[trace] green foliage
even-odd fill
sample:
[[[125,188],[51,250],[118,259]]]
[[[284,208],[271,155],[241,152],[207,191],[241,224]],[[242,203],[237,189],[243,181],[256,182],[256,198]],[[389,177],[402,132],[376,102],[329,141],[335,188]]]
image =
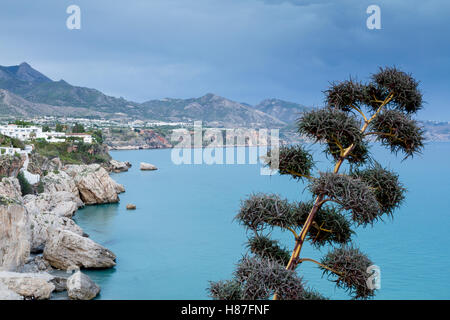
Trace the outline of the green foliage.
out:
[[[21,141],[19,139],[10,137],[0,134],[0,146],[3,147],[10,147],[23,149],[25,148],[25,144]]]
[[[78,123],[75,123],[72,129],[72,133],[85,133],[85,129],[83,125]]]
[[[302,279],[298,277],[296,273],[288,270],[282,265],[275,261],[257,256],[253,257],[244,257],[240,262],[235,273],[236,279],[241,283],[242,293],[242,299],[247,300],[254,300],[267,299],[276,292],[281,300],[303,300],[305,291]]]
[[[281,248],[278,241],[272,240],[266,236],[259,236],[257,235],[248,239],[248,247],[251,252],[263,258],[267,258],[278,262],[286,266],[290,259],[290,255],[289,251],[285,248]]]
[[[303,179],[311,175],[311,171],[314,166],[312,155],[301,146],[299,145],[297,146],[284,146],[280,147],[279,152],[278,170],[281,175],[289,174],[295,179]],[[275,169],[271,153],[269,151],[266,163],[270,168]]]
[[[42,180],[40,180],[37,187],[37,193],[40,194],[45,192],[44,186],[44,182],[43,184]]]
[[[324,108],[304,113],[298,121],[298,128],[300,133],[317,142],[322,142],[327,144],[326,153],[332,156],[335,160],[339,160],[341,155],[341,150],[347,148],[354,143],[355,146],[348,156],[349,163],[364,163],[368,158],[368,148],[363,135],[360,130],[361,122],[354,116],[346,112],[331,108]]]
[[[312,244],[318,247],[324,246],[328,244],[345,244],[349,242],[354,232],[351,228],[351,223],[341,214],[340,214],[338,209],[332,206],[323,205],[318,211],[313,221],[312,226],[307,235]],[[293,219],[295,222],[296,226],[301,227],[305,224],[307,218],[313,207],[313,201],[309,202],[300,202],[293,207]]]
[[[370,186],[374,193],[382,212],[389,215],[392,215],[394,210],[400,206],[405,197],[405,192],[406,190],[399,181],[399,178],[397,174],[391,171],[382,168],[380,164],[376,163],[365,170],[356,170],[353,172],[353,176],[360,179]]]
[[[103,144],[103,135],[102,130],[96,130],[92,132],[92,136],[98,144]]]
[[[214,282],[210,282],[210,286],[208,289],[210,297],[216,300],[242,300],[242,290],[240,282],[235,279],[231,280]]]
[[[377,140],[381,142],[382,145],[390,147],[391,151],[396,154],[400,151],[404,153],[406,158],[411,157],[415,154],[420,153],[424,146],[424,130],[419,126],[415,120],[413,120],[408,116],[396,110],[387,110],[382,113],[375,119],[371,123],[370,127],[377,135]]]
[[[366,183],[359,179],[353,178],[347,175],[344,175],[332,173],[320,173],[320,178],[314,179],[310,185],[310,191],[315,195],[323,194],[327,196],[332,200],[340,205],[342,209],[352,211],[352,219],[359,224],[364,224],[373,223],[382,213],[374,192],[370,188]]]
[[[289,203],[286,199],[281,199],[278,195],[272,194],[266,194],[260,193],[251,195],[249,198],[242,202],[240,210],[236,217],[237,220],[243,225],[256,233],[265,229],[268,227],[273,227],[275,226],[283,228],[291,226],[292,222],[291,217],[291,207]]]
[[[66,126],[63,125],[59,123],[57,123],[55,129],[56,132],[66,132],[67,129]]]
[[[411,75],[401,71],[394,67],[387,67],[385,68],[380,68],[379,72],[373,75],[372,79],[378,89],[378,93],[382,93],[382,96],[386,96],[390,93],[394,93],[393,103],[393,107],[401,111],[408,113],[414,113],[421,109],[423,102],[422,95],[418,87],[419,83]]]
[[[42,127],[42,131],[45,132],[50,132],[51,130],[51,128],[47,125],[45,125]]]
[[[374,290],[368,288],[367,281],[370,276],[366,269],[373,264],[369,258],[358,249],[351,246],[344,246],[340,248],[336,248],[331,251],[322,259],[321,263],[336,272],[334,272],[322,267],[323,273],[334,279],[337,287],[345,289],[356,299],[367,299],[374,296]]]
[[[31,185],[25,177],[23,172],[22,171],[18,174],[17,178],[19,182],[21,189],[22,196],[24,196],[28,194],[33,194],[33,189]]]
[[[82,142],[71,142],[69,141],[57,143],[50,143],[44,140],[35,141],[35,152],[45,157],[50,158],[59,157],[63,164],[79,164],[108,163],[111,159],[106,147],[98,144],[86,144]]]

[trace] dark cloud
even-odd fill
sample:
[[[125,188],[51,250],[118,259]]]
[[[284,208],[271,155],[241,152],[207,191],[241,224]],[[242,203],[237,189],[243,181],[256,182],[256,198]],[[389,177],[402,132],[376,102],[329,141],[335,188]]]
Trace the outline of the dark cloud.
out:
[[[108,93],[140,101],[164,97],[190,97],[212,92],[240,101],[254,103],[266,97],[275,97],[315,105],[322,103],[322,91],[332,81],[354,76],[364,79],[380,65],[396,65],[412,73],[421,80],[428,108],[420,115],[424,118],[450,119],[450,113],[447,108],[450,66],[449,60],[450,46],[446,37],[450,30],[447,20],[450,15],[450,1],[376,1],[382,11],[382,30],[371,31],[366,28],[366,8],[375,1],[279,0],[162,0],[98,1],[76,0],[82,11],[82,30],[70,31],[65,28],[66,8],[71,3],[63,1],[18,1],[3,3],[0,13],[0,64],[14,64],[26,61],[55,79],[63,78],[72,83],[97,88]]]

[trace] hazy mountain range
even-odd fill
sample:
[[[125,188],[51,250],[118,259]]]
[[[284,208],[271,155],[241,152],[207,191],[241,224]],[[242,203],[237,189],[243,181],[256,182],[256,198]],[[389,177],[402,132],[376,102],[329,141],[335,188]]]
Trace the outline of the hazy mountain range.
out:
[[[202,120],[206,125],[232,127],[283,127],[295,121],[299,114],[309,108],[299,104],[275,99],[268,99],[255,106],[230,100],[210,93],[199,98],[183,99],[173,99],[169,98],[139,103],[109,96],[95,89],[74,86],[63,80],[54,81],[33,68],[28,63],[23,63],[17,66],[0,67],[0,113],[2,117],[30,117],[40,115],[117,118],[122,118],[171,121],[185,121]]]
[[[202,120],[205,125],[221,127],[244,127],[285,128],[287,132],[296,130],[292,127],[300,113],[311,108],[299,104],[276,99],[267,99],[256,105],[237,102],[209,93],[199,98],[183,99],[176,99],[170,98],[155,100],[151,100],[141,103],[131,101],[106,95],[96,89],[74,86],[63,80],[57,81],[52,80],[26,63],[15,66],[0,66],[0,118],[26,118],[45,115],[54,116],[89,117],[112,119],[134,119],[190,122],[196,120]],[[442,141],[450,141],[450,122],[420,121],[426,131],[427,140]]]

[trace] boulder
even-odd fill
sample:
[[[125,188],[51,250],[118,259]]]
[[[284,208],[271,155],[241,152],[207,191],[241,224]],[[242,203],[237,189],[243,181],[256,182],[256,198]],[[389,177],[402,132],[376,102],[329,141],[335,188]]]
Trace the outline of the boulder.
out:
[[[53,271],[49,263],[41,256],[43,255],[37,255],[33,256],[30,256],[27,260],[24,266],[18,270],[19,272],[26,273],[39,273],[44,271],[47,272]]]
[[[115,160],[111,160],[108,167],[108,170],[115,173],[124,172],[128,171],[131,166],[132,166],[130,162],[122,162]]]
[[[0,301],[5,300],[22,300],[24,299],[23,296],[22,296],[11,290],[9,288],[2,284],[0,284]]]
[[[22,201],[22,197],[21,188],[18,179],[14,177],[8,177],[10,178],[5,178],[1,179],[0,184],[0,196],[4,196],[4,197],[13,199],[18,201]]]
[[[67,230],[52,230],[45,246],[44,253],[44,258],[55,268],[66,270],[76,267],[93,268],[107,268],[115,266],[115,262],[116,256],[111,251],[89,239]]]
[[[127,204],[126,209],[129,210],[135,210],[136,209],[136,205],[132,204]]]
[[[72,232],[78,235],[83,236],[84,232],[72,219],[55,215],[49,214],[30,214],[31,232],[30,244],[30,248],[31,252],[42,252],[49,237],[53,229],[63,230],[67,230]]]
[[[90,300],[94,298],[99,294],[100,290],[99,286],[98,286],[86,275],[79,271],[70,276],[67,280],[67,289],[69,298],[75,300]]]
[[[47,273],[24,273],[8,272],[2,271],[4,272],[0,272],[0,284],[6,287],[10,290],[21,296],[32,299],[37,299],[41,300],[50,298],[51,294],[55,289],[55,286],[51,283],[54,277]]]
[[[118,194],[124,191],[124,187],[118,184],[111,178],[106,170],[96,163],[91,165],[71,165],[66,167],[65,170],[74,180],[79,191],[82,201],[86,204],[92,204],[115,203],[119,201]]]
[[[41,214],[49,214],[58,216],[63,217],[72,217],[77,210],[84,205],[80,198],[72,193],[67,191],[57,191],[50,193],[44,193],[37,195],[26,195],[23,200],[28,212],[36,215]]]
[[[62,171],[57,171],[53,172],[49,172],[46,176],[42,178],[42,182],[44,185],[44,192],[47,193],[52,194],[60,191],[64,191],[72,193],[75,197],[79,197],[79,192],[75,182],[73,178],[69,176],[66,172]]]
[[[157,170],[157,167],[151,164],[142,162],[141,164],[140,162],[140,170],[146,171],[153,170]]]
[[[25,264],[30,252],[30,221],[26,209],[21,203],[16,200],[0,196],[0,270],[14,271]]]

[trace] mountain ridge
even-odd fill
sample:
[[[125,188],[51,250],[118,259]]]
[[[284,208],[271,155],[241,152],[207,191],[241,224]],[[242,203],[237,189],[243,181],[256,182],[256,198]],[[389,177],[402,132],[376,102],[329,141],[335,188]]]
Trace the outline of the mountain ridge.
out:
[[[63,80],[55,81],[31,67],[27,62],[14,66],[0,66],[0,112],[5,117],[22,117],[42,115],[70,116],[75,115],[82,117],[86,116],[118,119],[137,119],[171,121],[192,121],[199,120],[210,126],[235,127],[285,127],[290,117],[279,118],[275,114],[287,114],[295,110],[301,110],[305,108],[301,105],[276,99],[266,99],[256,106],[231,100],[212,93],[208,93],[198,98],[180,99],[176,98],[154,99],[139,103],[107,95],[96,89],[72,85]],[[276,110],[271,110],[264,101],[276,101]],[[280,107],[285,111],[280,113]]]

